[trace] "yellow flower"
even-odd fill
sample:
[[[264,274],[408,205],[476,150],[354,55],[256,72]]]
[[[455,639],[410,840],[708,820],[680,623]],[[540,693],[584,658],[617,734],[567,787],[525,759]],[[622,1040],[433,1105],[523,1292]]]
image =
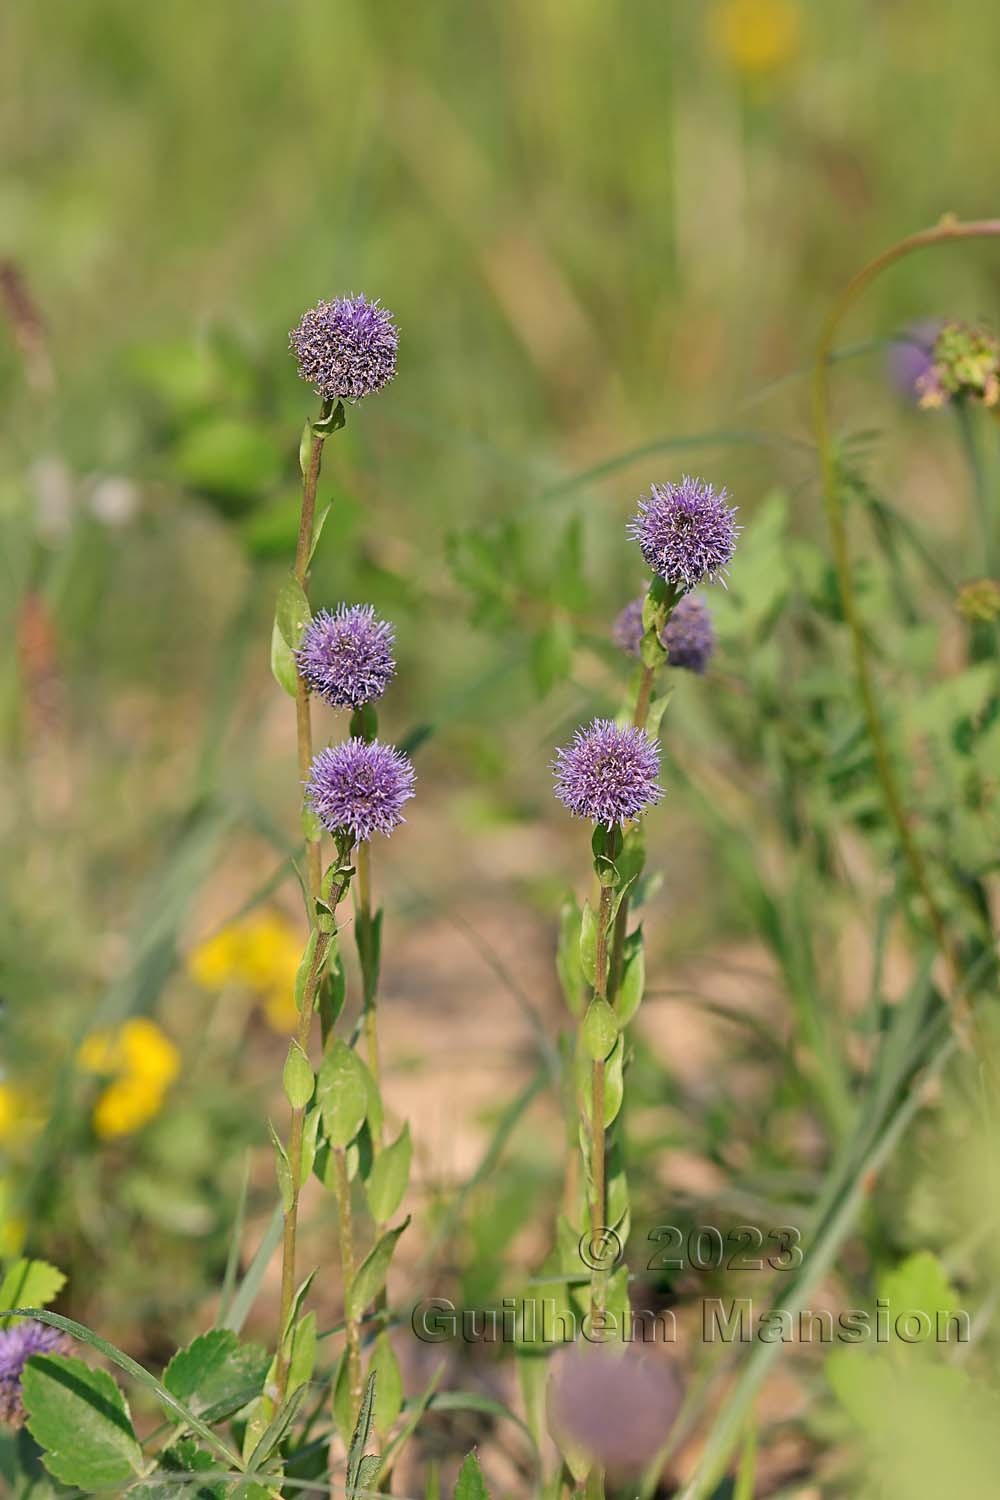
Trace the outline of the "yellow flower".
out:
[[[240,927],[231,926],[197,946],[188,957],[188,971],[199,986],[211,992],[219,991],[228,984],[240,978],[241,958],[243,943]]]
[[[284,1033],[294,1026],[297,1016],[294,994],[295,979],[302,954],[303,940],[297,928],[278,913],[264,913],[226,928],[193,950],[188,962],[189,971],[196,982],[208,991],[217,991],[229,984],[240,984],[262,999],[267,1022],[274,1030]]]
[[[180,1070],[180,1055],[173,1044],[153,1021],[143,1016],[126,1020],[118,1029],[94,1032],[83,1042],[78,1055],[81,1066],[87,1071],[112,1078],[97,1099],[93,1114],[94,1131],[101,1139],[108,1139],[132,1133],[152,1119],[161,1110],[166,1090]]]
[[[16,1258],[21,1252],[27,1232],[27,1226],[24,1217],[11,1211],[11,1205],[14,1200],[14,1188],[9,1178],[0,1178],[0,1256],[7,1258]]]
[[[78,1056],[81,1067],[86,1071],[101,1075],[118,1075],[142,1079],[163,1089],[174,1080],[180,1070],[180,1058],[177,1050],[156,1024],[147,1017],[130,1018],[115,1030],[94,1032],[83,1041]]]
[[[95,1132],[101,1139],[110,1139],[133,1133],[151,1120],[159,1111],[163,1103],[164,1091],[161,1086],[147,1078],[133,1075],[125,1075],[116,1079],[101,1092],[94,1107],[93,1122]]]
[[[801,14],[796,0],[718,0],[710,16],[711,37],[717,51],[738,71],[748,75],[761,75],[778,70],[790,63],[798,52],[801,40]]]

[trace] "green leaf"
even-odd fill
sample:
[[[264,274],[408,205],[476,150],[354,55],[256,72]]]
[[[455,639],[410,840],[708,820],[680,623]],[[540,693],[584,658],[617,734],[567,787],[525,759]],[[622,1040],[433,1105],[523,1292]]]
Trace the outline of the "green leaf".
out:
[[[277,622],[275,621],[272,628],[270,662],[272,674],[278,683],[288,695],[294,698],[297,692],[298,675],[295,660],[291,650],[281,635]]]
[[[127,1493],[136,1500],[225,1500],[228,1490],[226,1480],[198,1481],[198,1474],[218,1470],[218,1460],[190,1439],[182,1439],[158,1454],[158,1468],[147,1481],[131,1487]],[[180,1476],[191,1476],[191,1483],[183,1483]],[[243,1490],[244,1500],[250,1500]]]
[[[322,1114],[324,1129],[329,1143],[334,1147],[344,1147],[354,1139],[366,1118],[369,1096],[364,1067],[354,1051],[339,1038],[335,1038],[325,1056],[319,1071],[316,1084],[317,1104]]]
[[[346,1491],[348,1500],[352,1500],[360,1484],[361,1468],[372,1429],[374,1410],[374,1394],[376,1377],[374,1372],[369,1374],[347,1456]]]
[[[311,1065],[302,1048],[294,1039],[290,1044],[283,1072],[283,1084],[286,1096],[292,1109],[303,1109],[312,1097],[315,1085],[315,1079]]]
[[[585,981],[592,989],[595,985],[597,934],[598,922],[596,913],[589,900],[584,903],[581,921],[579,951],[581,966]]]
[[[585,1048],[593,1061],[601,1061],[608,1057],[615,1045],[619,1034],[619,1024],[614,1012],[605,999],[594,999],[589,1006],[582,1024],[582,1036]]]
[[[402,1201],[409,1179],[412,1155],[412,1143],[408,1124],[404,1124],[399,1136],[392,1144],[382,1150],[375,1160],[370,1173],[366,1187],[369,1209],[376,1224],[383,1224],[393,1216]]]
[[[270,1120],[268,1127],[275,1153],[276,1161],[276,1170],[280,1194],[284,1211],[286,1215],[291,1209],[295,1196],[290,1163],[284,1146]]]
[[[311,424],[314,433],[324,438],[345,427],[346,423],[346,414],[343,402],[338,400],[329,415],[325,418],[316,421]]]
[[[587,985],[584,976],[580,947],[582,920],[580,909],[574,897],[566,896],[561,908],[556,963],[559,980],[568,1006],[574,1016],[582,1015],[586,1000]]]
[[[303,634],[311,619],[311,610],[302,586],[294,574],[289,573],[283,581],[279,589],[276,603],[275,620],[282,638],[290,649],[295,650],[299,645]]]
[[[454,1500],[491,1500],[475,1450],[468,1454],[461,1467],[454,1493]]]
[[[20,1259],[10,1266],[0,1284],[0,1310],[18,1306],[29,1306],[42,1307],[53,1301],[65,1284],[67,1278],[59,1269],[41,1260]],[[3,1326],[7,1327],[24,1320],[16,1318],[3,1318]]]
[[[289,1366],[288,1383],[288,1391],[292,1392],[307,1384],[312,1378],[315,1367],[317,1348],[316,1314],[310,1311],[296,1324],[292,1345],[292,1355]]]
[[[384,1434],[388,1433],[398,1417],[403,1405],[403,1388],[400,1367],[388,1333],[384,1329],[377,1337],[371,1366],[371,1370],[375,1377],[374,1425],[377,1432]]]
[[[645,959],[641,928],[639,928],[625,939],[622,974],[618,992],[615,998],[615,1012],[620,1026],[624,1027],[635,1015],[642,1001],[645,985]]]
[[[279,446],[254,424],[219,415],[203,421],[185,431],[174,454],[174,463],[178,476],[183,483],[216,499],[227,514],[237,514],[248,510],[254,499],[270,488],[280,476],[284,458]]]
[[[538,695],[543,697],[555,686],[566,679],[572,670],[573,658],[574,634],[572,624],[563,616],[556,615],[534,637],[531,648],[531,668]]]
[[[308,563],[312,562],[327,520],[332,510],[332,503],[328,503],[315,515],[308,559]]]
[[[163,1375],[163,1384],[196,1415],[211,1423],[219,1422],[241,1409],[261,1393],[268,1366],[268,1356],[259,1346],[241,1343],[231,1330],[219,1328],[205,1333],[172,1357]]]
[[[665,711],[669,704],[673,695],[673,688],[653,701],[648,711],[645,729],[649,738],[655,741],[659,739],[661,724]]]
[[[401,1224],[381,1237],[359,1267],[345,1300],[347,1318],[359,1319],[383,1288],[396,1243],[410,1221],[408,1216]]]
[[[120,1488],[143,1471],[143,1459],[123,1393],[108,1373],[92,1369],[75,1356],[35,1355],[28,1362],[23,1373],[22,1390],[29,1431],[43,1449],[43,1462],[54,1478],[87,1491]]]

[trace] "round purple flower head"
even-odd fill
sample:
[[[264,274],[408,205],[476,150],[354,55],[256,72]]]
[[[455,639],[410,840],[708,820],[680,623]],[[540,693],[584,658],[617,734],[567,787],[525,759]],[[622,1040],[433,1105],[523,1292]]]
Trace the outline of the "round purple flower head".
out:
[[[639,656],[641,643],[644,632],[642,615],[643,616],[644,597],[640,596],[630,602],[621,610],[612,627],[612,637],[614,644],[627,654],[633,656]]]
[[[28,1359],[35,1354],[68,1353],[72,1347],[69,1338],[60,1330],[33,1320],[24,1320],[0,1332],[0,1420],[16,1427],[23,1423],[25,1415],[22,1397],[22,1375]]]
[[[289,335],[290,346],[296,357],[301,378],[311,383],[322,397],[329,400],[343,399],[354,402],[382,388],[395,375],[398,335],[391,314],[376,302],[369,302],[363,295],[321,302],[304,314],[299,324]]]
[[[935,341],[942,325],[940,321],[924,321],[914,326],[893,340],[887,356],[887,368],[891,382],[902,397],[916,401],[920,395],[921,387],[933,370]]]
[[[628,534],[637,541],[646,564],[668,583],[685,591],[708,579],[723,576],[734,551],[738,528],[735,523],[735,510],[727,505],[728,494],[725,489],[717,492],[705,481],[685,475],[680,484],[653,485],[648,496],[640,498],[638,513],[628,525]]]
[[[569,1441],[608,1470],[615,1481],[640,1473],[664,1445],[680,1408],[682,1393],[678,1378],[664,1358],[626,1346],[622,1352],[601,1346],[593,1347],[577,1343],[560,1350],[553,1359],[548,1395],[548,1420],[555,1434]]]
[[[642,729],[622,726],[609,719],[597,719],[587,728],[578,730],[571,746],[558,750],[554,764],[556,795],[573,814],[607,826],[624,825],[661,797],[663,792],[656,782],[660,766],[659,748]]]
[[[310,689],[334,707],[358,708],[382,696],[396,668],[392,652],[393,632],[391,624],[377,618],[372,606],[339,604],[335,612],[319,611],[307,626],[295,655],[300,673]]]
[[[703,674],[715,649],[715,638],[710,613],[703,601],[693,595],[684,595],[674,607],[663,630],[661,640],[668,654],[668,666],[690,670],[698,675]]]
[[[347,829],[356,843],[368,840],[376,831],[388,837],[403,820],[401,808],[413,794],[415,777],[409,758],[391,746],[355,737],[324,749],[314,758],[306,791],[307,801],[325,828],[331,832]]]

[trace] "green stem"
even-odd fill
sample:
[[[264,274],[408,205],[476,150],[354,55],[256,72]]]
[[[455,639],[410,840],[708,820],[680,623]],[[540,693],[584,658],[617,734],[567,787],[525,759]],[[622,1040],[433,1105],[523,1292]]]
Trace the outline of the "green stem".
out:
[[[279,1320],[279,1344],[276,1382],[280,1399],[284,1399],[288,1376],[288,1360],[286,1352],[287,1326],[294,1300],[298,1206],[299,1200],[305,1113],[305,1107],[293,1109],[288,1155],[292,1184],[292,1200],[284,1216],[281,1288]],[[303,1051],[307,1051],[313,1013],[320,979],[331,939],[330,934],[318,930],[300,1012],[296,1041]]]
[[[627,892],[620,904],[615,920],[610,968],[609,992],[612,1005],[620,987],[623,970],[624,951],[629,915],[629,898]],[[648,719],[657,668],[644,665],[638,686],[632,718],[633,727],[644,729]]]
[[[892,763],[873,680],[865,634],[853,585],[844,503],[838,476],[829,415],[829,371],[834,343],[840,325],[858,297],[883,270],[911,253],[945,242],[1000,236],[1000,219],[963,223],[949,216],[935,226],[907,237],[873,259],[851,279],[825,323],[816,354],[813,381],[813,407],[815,434],[820,461],[825,508],[839,590],[851,640],[855,672],[884,803],[915,886],[924,903],[937,947],[945,959],[952,979],[949,1001],[958,1033],[965,1033],[969,1009],[956,985],[961,967],[934,894],[924,857],[914,837]]]
[[[292,1202],[284,1215],[277,1379],[279,1395],[283,1400],[288,1377],[285,1337],[295,1292],[298,1211],[305,1109],[293,1109],[288,1156],[292,1179]],[[325,435],[313,429],[304,470],[301,508],[293,574],[305,593],[315,520],[316,498]],[[307,1053],[319,979],[331,936],[317,931],[315,948],[301,1008],[296,1040]],[[308,688],[300,674],[296,683],[297,762],[300,785],[308,780],[312,759],[311,711]],[[314,928],[317,920],[317,902],[322,892],[322,855],[320,841],[309,839],[306,845],[309,922]],[[332,400],[323,400],[319,421],[325,421],[333,410]],[[341,888],[339,900],[347,886]]]
[[[351,1194],[345,1149],[339,1148],[332,1151],[334,1167],[334,1194],[337,1207],[339,1251],[345,1302],[345,1331],[348,1383],[352,1427],[360,1410],[362,1398],[361,1328],[360,1319],[348,1315],[346,1302],[356,1271]]]
[[[293,574],[305,592],[315,523],[316,499],[325,435],[314,427],[303,476],[302,499]],[[297,756],[300,785],[308,780],[312,759],[312,735],[309,690],[303,678],[298,675],[296,689]],[[322,878],[322,859],[319,841],[309,839],[306,848],[307,875],[311,902],[310,920],[315,921],[314,903],[320,894]],[[325,399],[321,405],[320,422],[325,422],[333,411],[332,399]]]
[[[606,1187],[606,1133],[604,1123],[606,1067],[604,1058],[592,1061],[591,1074],[591,1108],[590,1117],[592,1198],[590,1215],[592,1240],[595,1247],[600,1246],[607,1222]],[[607,940],[613,897],[613,888],[602,884],[597,922],[594,995],[596,1000],[607,1000],[608,947]],[[601,1263],[591,1268],[591,1320],[602,1319],[605,1310],[607,1271]],[[600,1263],[605,1258],[596,1253],[594,1259]]]
[[[381,1077],[378,1042],[376,1006],[377,998],[377,981],[374,970],[371,882],[371,841],[364,841],[357,846],[356,861],[358,879],[357,888],[357,913],[359,924],[359,958],[361,963],[364,999],[364,1011],[363,1022],[368,1064],[377,1087],[381,1089]],[[373,1150],[377,1155],[383,1141],[373,1136]]]

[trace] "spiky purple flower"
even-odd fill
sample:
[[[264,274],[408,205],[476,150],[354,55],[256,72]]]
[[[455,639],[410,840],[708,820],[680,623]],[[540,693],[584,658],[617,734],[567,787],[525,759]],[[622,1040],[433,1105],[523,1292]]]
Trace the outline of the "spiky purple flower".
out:
[[[391,746],[355,737],[320,751],[313,761],[306,791],[307,801],[324,827],[333,832],[348,829],[356,843],[370,839],[375,831],[387,836],[403,821],[401,808],[413,794],[415,777],[409,757]]]
[[[335,707],[358,708],[382,696],[396,668],[392,648],[394,636],[391,624],[378,618],[372,606],[339,604],[334,612],[324,610],[317,613],[307,627],[295,655],[300,673],[310,689]]]
[[[638,656],[644,631],[643,622],[643,613],[644,597],[640,596],[630,602],[621,610],[612,627],[612,637],[614,644],[627,654],[633,656]]]
[[[72,1346],[68,1337],[60,1330],[34,1320],[24,1320],[0,1332],[0,1420],[16,1427],[23,1423],[25,1415],[22,1397],[22,1377],[25,1365],[30,1357],[37,1354],[68,1353]]]
[[[391,314],[376,301],[371,303],[362,295],[321,302],[302,315],[299,325],[289,334],[290,346],[296,357],[301,378],[313,384],[318,393],[326,399],[356,401],[386,385],[395,375],[398,335]]]
[[[664,1444],[680,1409],[682,1394],[679,1380],[666,1360],[655,1350],[639,1352],[628,1345],[621,1349],[577,1343],[560,1350],[553,1359],[548,1396],[548,1419],[555,1434],[568,1440],[608,1471],[616,1482],[642,1471]]]
[[[555,794],[573,814],[610,827],[630,821],[663,795],[656,781],[660,766],[659,748],[643,730],[633,727],[622,727],[609,719],[596,719],[587,728],[578,730],[571,745],[557,751],[553,768],[555,775]]]
[[[689,594],[683,596],[674,607],[663,629],[661,640],[668,654],[668,666],[685,669],[700,675],[705,671],[715,647],[715,637],[709,610],[700,598]]]
[[[718,491],[701,479],[684,476],[680,484],[652,485],[649,495],[640,498],[638,513],[628,525],[628,534],[637,541],[646,564],[668,583],[685,591],[705,580],[723,576],[734,551],[738,528],[735,522],[735,509],[727,505],[728,494],[725,489]]]

